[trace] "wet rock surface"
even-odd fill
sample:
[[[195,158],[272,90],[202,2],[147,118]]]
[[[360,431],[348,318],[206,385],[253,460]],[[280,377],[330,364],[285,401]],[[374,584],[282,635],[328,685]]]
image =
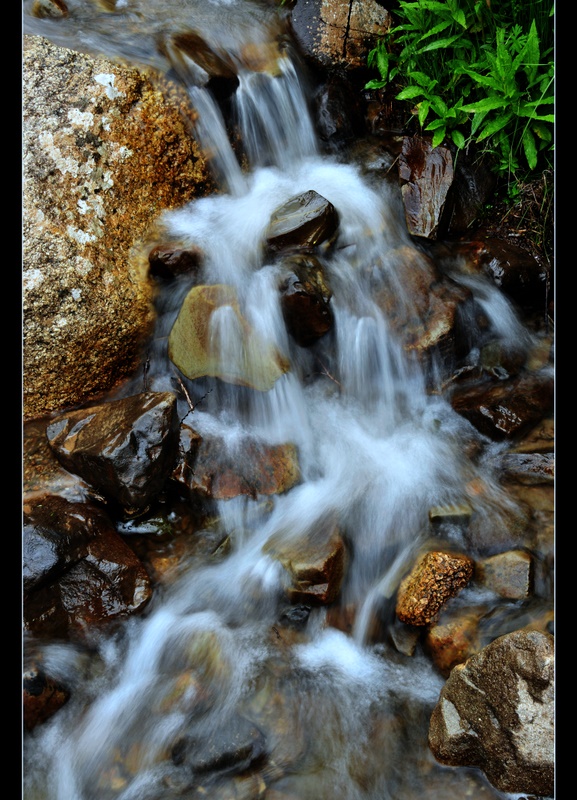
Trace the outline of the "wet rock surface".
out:
[[[82,640],[85,633],[91,626],[102,627],[141,611],[153,595],[149,576],[142,563],[116,531],[111,520],[100,508],[83,503],[72,503],[57,496],[48,496],[24,506],[23,555],[24,591],[24,630],[40,637],[62,637]]]
[[[125,515],[129,517],[144,512],[164,485],[176,461],[179,425],[175,395],[170,393],[144,393],[101,405],[75,411],[56,417],[46,429],[48,441],[58,460],[67,470],[80,476],[106,498],[118,504]]]

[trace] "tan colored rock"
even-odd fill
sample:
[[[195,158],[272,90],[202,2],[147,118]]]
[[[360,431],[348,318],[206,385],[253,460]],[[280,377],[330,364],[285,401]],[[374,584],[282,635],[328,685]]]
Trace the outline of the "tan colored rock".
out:
[[[292,11],[292,26],[299,43],[306,53],[324,65],[343,66],[349,69],[365,68],[369,50],[375,46],[378,38],[383,36],[390,26],[392,18],[389,12],[374,0],[300,0]]]
[[[396,610],[398,618],[403,622],[410,625],[421,626],[427,625],[433,621],[447,601],[453,597],[468,584],[473,574],[474,561],[466,555],[447,552],[430,552],[422,555],[411,571],[401,582],[398,592]]]
[[[329,604],[335,600],[340,590],[346,565],[346,549],[342,538],[337,528],[319,528],[321,529],[298,536],[285,536],[278,534],[271,536],[263,548],[264,552],[277,559],[292,577],[292,584],[286,591],[291,602],[319,605]]]
[[[190,133],[193,114],[187,94],[157,75],[55,46],[39,36],[25,35],[23,54],[23,301],[24,417],[31,418],[76,405],[110,390],[135,370],[153,321],[152,290],[145,260],[137,257],[141,242],[161,211],[179,206],[205,190],[208,178],[206,165]]]
[[[190,379],[211,376],[232,384],[250,387],[262,391],[268,391],[289,367],[288,361],[281,356],[272,344],[263,340],[242,315],[234,287],[223,284],[194,286],[186,296],[169,335],[168,354],[173,363]],[[231,318],[228,322],[236,326],[236,333],[219,346],[213,341],[213,336],[218,339],[217,328],[214,324],[214,312],[221,309],[230,309]]]

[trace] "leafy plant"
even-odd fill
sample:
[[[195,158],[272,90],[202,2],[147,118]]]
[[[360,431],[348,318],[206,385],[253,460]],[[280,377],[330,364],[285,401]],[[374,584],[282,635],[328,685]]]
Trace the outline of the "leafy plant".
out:
[[[496,170],[515,176],[521,170],[535,170],[541,157],[545,162],[553,148],[554,105],[553,86],[554,80],[552,8],[550,0],[510,1],[500,3],[498,12],[493,13],[489,0],[400,0],[395,14],[399,22],[382,37],[368,55],[368,66],[377,70],[380,77],[367,82],[365,88],[377,89],[390,85],[402,84],[395,99],[411,102],[411,111],[422,129],[432,133],[432,145],[438,146],[449,137],[460,150],[473,140],[495,156]]]

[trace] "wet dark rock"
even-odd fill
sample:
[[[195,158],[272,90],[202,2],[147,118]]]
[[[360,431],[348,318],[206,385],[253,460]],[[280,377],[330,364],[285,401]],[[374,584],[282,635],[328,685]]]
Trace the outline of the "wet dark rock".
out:
[[[49,677],[39,665],[33,664],[23,673],[23,720],[25,729],[30,732],[38,725],[44,722],[60,709],[70,699],[70,692],[63,684]]]
[[[405,136],[403,142],[399,162],[399,177],[404,205],[407,230],[412,235],[436,240],[447,194],[453,181],[453,162],[450,150],[442,146],[432,147],[430,138],[415,136]]]
[[[195,774],[200,774],[225,770],[228,771],[241,772],[265,754],[265,738],[259,729],[245,717],[235,714],[209,735],[204,731],[197,737],[192,733],[179,740],[172,749],[172,761],[179,766],[184,765]]]
[[[430,552],[422,555],[410,572],[401,582],[397,594],[396,615],[402,622],[415,626],[429,625],[437,616],[447,601],[458,594],[469,582],[473,576],[474,562],[468,555],[446,552]]]
[[[459,269],[470,274],[484,274],[519,308],[527,312],[545,309],[549,289],[547,272],[532,254],[511,242],[493,238],[485,238],[482,240],[450,243],[448,247]]]
[[[158,244],[150,252],[148,257],[150,268],[150,272],[152,276],[168,279],[186,273],[193,273],[198,269],[201,259],[201,251],[188,248],[182,248],[168,244]]]
[[[471,225],[476,222],[488,201],[493,197],[497,182],[496,173],[490,169],[490,162],[479,155],[473,147],[469,146],[456,154],[452,147],[454,175],[453,181],[448,191],[442,215],[439,221],[439,232],[443,237],[454,238],[460,236],[465,236]]]
[[[292,198],[273,212],[269,226],[265,234],[267,248],[272,253],[294,249],[309,251],[313,250],[323,243],[330,243],[334,239],[338,229],[339,221],[338,213],[335,208],[330,202],[315,191],[311,190]]]
[[[193,500],[224,500],[243,495],[255,498],[259,495],[279,494],[287,491],[301,480],[296,447],[289,443],[272,445],[249,439],[233,443],[218,437],[201,436],[188,426],[183,424],[180,437],[180,453],[172,478],[183,495]]]
[[[23,438],[23,485],[24,501],[48,494],[59,495],[73,502],[80,502],[88,500],[103,501],[101,495],[78,476],[71,473],[62,466],[56,457],[48,442],[45,429],[51,420],[42,419],[32,420],[24,425]]]
[[[484,382],[470,386],[463,384],[454,386],[450,399],[453,409],[466,418],[483,434],[494,440],[513,439],[532,427],[552,411],[554,396],[554,379],[551,371],[546,369],[537,373],[520,375],[512,379],[493,383]]]
[[[462,665],[457,665],[450,673],[431,717],[429,732],[429,746],[436,759],[442,763],[453,766],[473,766],[482,770],[497,789],[509,793],[530,793],[541,796],[554,796],[554,639],[550,634],[534,631],[518,630],[496,639]]]
[[[288,277],[283,278],[280,288],[282,313],[288,332],[300,346],[307,347],[312,345],[334,327],[334,317],[330,303],[332,293],[325,281],[322,266],[317,259],[309,255],[297,255],[282,261],[282,267],[291,271]]]
[[[280,620],[281,624],[298,629],[302,628],[306,625],[311,609],[310,605],[299,604],[297,605],[289,607],[281,613]]]
[[[189,30],[185,32],[178,33],[159,41],[159,50],[162,54],[171,64],[173,68],[187,83],[194,85],[206,85],[211,77],[220,77],[231,78],[236,76],[236,71],[232,60],[224,53],[215,51],[200,32]]]
[[[150,580],[142,563],[117,533],[110,519],[102,509],[82,503],[71,503],[61,497],[46,497],[25,507],[24,520],[24,625],[26,630],[41,636],[68,638],[82,636],[94,626],[99,627],[141,610],[151,597]]]
[[[78,475],[100,491],[108,499],[119,504],[122,512],[128,516],[143,512],[162,489],[174,466],[177,452],[179,422],[177,414],[176,396],[170,392],[150,393],[136,395],[84,409],[72,411],[55,418],[47,428],[48,441],[57,458],[66,469]]]
[[[23,589],[26,594],[60,576],[73,565],[87,556],[89,540],[97,535],[98,525],[102,520],[91,507],[80,504],[74,504],[56,495],[45,497],[30,504],[25,504],[23,518],[22,565]]]

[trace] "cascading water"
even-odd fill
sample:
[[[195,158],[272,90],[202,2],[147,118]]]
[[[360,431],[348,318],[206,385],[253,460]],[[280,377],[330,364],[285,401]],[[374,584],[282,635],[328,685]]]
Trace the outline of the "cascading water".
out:
[[[174,583],[157,592],[145,616],[130,621],[114,637],[96,636],[89,666],[86,654],[67,644],[46,645],[44,657],[52,672],[74,687],[73,699],[29,739],[25,764],[26,800],[159,800],[163,798],[259,798],[303,800],[405,800],[416,796],[439,800],[448,796],[436,777],[444,771],[426,751],[427,720],[444,681],[421,653],[403,661],[392,649],[371,645],[369,630],[377,607],[384,619],[401,577],[427,542],[429,508],[461,502],[468,482],[479,473],[463,452],[462,437],[476,435],[439,394],[430,393],[421,365],[409,358],[370,291],[375,281],[386,278],[398,287],[398,304],[411,302],[386,259],[387,252],[407,242],[394,197],[369,185],[356,166],[320,153],[297,68],[287,48],[274,75],[239,68],[238,87],[232,99],[248,166],[239,166],[218,107],[208,88],[191,87],[191,97],[199,115],[197,133],[224,191],[164,215],[164,226],[175,239],[200,245],[205,256],[199,283],[233,287],[245,318],[262,341],[272,344],[291,367],[266,392],[214,378],[194,381],[178,376],[195,404],[190,419],[196,430],[220,436],[231,453],[247,438],[270,444],[292,442],[299,451],[300,482],[286,493],[268,498],[238,498],[217,503],[218,523],[232,544],[226,557],[208,566],[182,562]],[[333,292],[334,331],[310,349],[298,347],[287,334],[278,295],[278,264],[263,257],[262,240],[273,211],[294,196],[313,189],[339,211],[339,246],[320,255]],[[287,577],[283,567],[266,552],[269,540],[295,541],[333,524],[347,534],[351,552],[341,595],[342,606],[357,609],[350,635],[327,624],[324,607],[313,608],[293,645],[281,646],[270,637],[283,606]],[[189,740],[204,743],[239,716],[254,721],[263,733],[269,758],[264,779],[274,787],[266,792],[253,782],[229,784],[225,772],[197,789],[188,789],[167,753],[184,729]],[[150,391],[173,390],[175,370],[166,355],[166,340],[190,283],[182,277],[158,300],[158,328],[151,346]],[[247,355],[232,305],[222,305],[211,321],[210,344],[231,375]],[[502,335],[518,338],[517,321],[494,306],[488,287],[471,283]],[[472,769],[481,798],[505,798]],[[211,13],[247,4],[222,2],[210,4]],[[141,390],[141,375],[124,392]]]

